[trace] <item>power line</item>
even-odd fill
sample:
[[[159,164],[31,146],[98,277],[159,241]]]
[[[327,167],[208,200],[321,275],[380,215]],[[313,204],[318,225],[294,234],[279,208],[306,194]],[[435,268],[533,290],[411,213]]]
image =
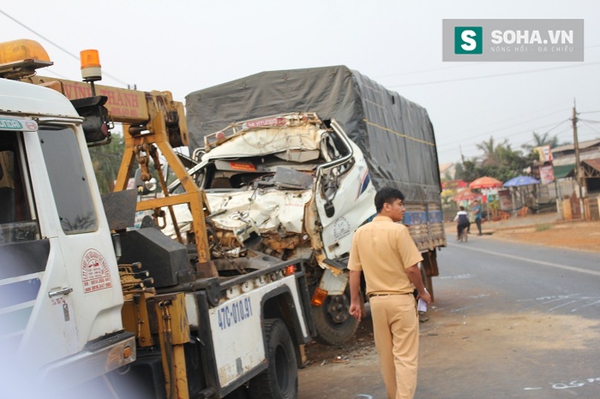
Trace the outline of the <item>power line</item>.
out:
[[[462,63],[458,65],[454,65],[424,70],[417,70],[402,72],[394,74],[386,75],[377,77],[374,79],[382,79],[399,76],[405,75],[422,73],[438,71],[443,70],[448,70],[458,68],[471,67],[469,66],[482,65],[475,61],[474,63]],[[584,49],[589,49],[596,48],[600,47],[600,44],[596,44],[598,45],[585,46]]]
[[[569,124],[562,129],[555,133],[555,136],[558,137],[564,133],[572,133],[572,128]],[[571,139],[570,137],[569,140]]]
[[[541,115],[541,117],[549,115],[553,115],[559,112],[564,111],[564,104],[563,103],[559,104],[555,104],[549,107],[546,107],[521,114],[503,118],[501,121],[497,121],[481,126],[464,131],[463,133],[467,133],[471,131],[480,131],[489,128],[487,127],[497,126],[502,123],[507,122],[514,120],[518,120],[524,117],[544,111],[552,109],[555,109],[555,107],[560,106],[561,108],[560,110],[556,110],[548,114]],[[540,117],[537,117],[533,119],[528,119],[524,121],[507,127],[516,126],[520,124],[528,122],[540,118]]]
[[[566,119],[568,120],[565,120],[559,123],[555,126],[544,133],[544,134],[548,134],[549,133],[553,130],[559,126],[563,123],[570,120],[571,119]]]
[[[480,150],[476,148],[477,143],[471,143],[464,146],[464,144],[460,145],[464,151],[465,148],[469,153],[473,154],[475,152]],[[571,126],[567,125],[562,129],[558,131],[554,136],[559,137],[564,133],[571,132]],[[442,154],[446,155],[451,153],[455,153],[458,151],[455,149],[448,149],[440,152],[438,149],[438,155],[442,155]],[[474,154],[476,155],[465,155],[465,158],[479,158],[481,155]],[[500,140],[519,134],[526,133],[524,132],[519,132],[512,135],[501,137]],[[531,139],[527,140],[521,145],[528,143],[533,143],[535,139]],[[568,119],[560,123],[563,123],[569,121]],[[455,161],[450,163],[456,163]],[[564,142],[567,143],[568,141]]]
[[[565,122],[569,121],[569,119],[565,119],[557,123],[558,124],[553,123],[535,128],[521,131],[500,137],[502,139],[525,133],[532,131],[539,130],[545,128],[549,126],[554,126],[545,133],[548,133],[559,126]],[[486,132],[465,138],[463,141],[473,139],[480,138],[484,136],[491,135],[499,131],[505,130],[511,127],[517,126],[531,121],[537,119],[547,116],[548,115],[544,115],[539,117],[520,123],[508,126],[491,131]],[[454,144],[455,143],[444,144],[438,145],[438,148],[443,147]]]
[[[52,75],[54,75],[59,78],[67,80],[69,80],[69,78],[56,72],[50,69],[44,71],[44,75],[47,72]]]
[[[441,144],[438,139],[438,145],[437,147],[438,155],[445,155],[453,153],[462,153],[463,149],[470,153],[474,152],[478,143],[471,143],[465,144],[465,140],[461,140],[461,144],[458,144],[461,150],[457,149],[457,144],[456,142]],[[572,119],[568,118],[559,122],[537,127],[529,130],[525,130],[498,137],[495,138],[500,141],[532,131],[544,131],[540,135],[544,135],[554,131],[566,122],[568,122]],[[533,120],[541,118],[539,117],[506,127],[468,137],[466,140],[480,138],[489,135],[492,133],[514,126],[529,122]],[[557,138],[566,132],[570,132],[570,124],[554,134]],[[579,119],[577,120],[584,122],[589,129],[599,134],[592,126],[585,122],[598,123],[598,121],[591,121]],[[521,145],[528,143],[533,143],[535,139],[532,138],[524,141]],[[589,112],[581,112],[584,113],[591,113],[597,111],[591,111]],[[546,130],[541,130],[548,127],[550,128]]]
[[[2,10],[0,10],[0,14],[1,13],[14,22],[33,33],[51,44],[72,57],[78,61],[79,61],[79,56],[76,55],[70,52],[59,45],[55,43],[41,34],[35,31],[15,18],[11,16]]]
[[[562,66],[549,68],[543,68],[524,71],[501,73],[503,74],[485,75],[472,77],[451,79],[445,80],[434,81],[415,83],[403,84],[395,85],[391,85],[388,87],[400,87],[417,86],[433,84],[448,83],[464,81],[471,80],[492,78],[524,74],[547,71],[562,69],[575,68],[590,66],[600,64],[600,62],[592,62],[592,63],[573,65]]]
[[[548,115],[544,115],[537,118],[532,119],[513,125],[501,128],[491,131],[466,138],[468,139],[466,140],[478,138],[503,130],[507,128],[517,126],[521,124],[526,123],[532,120],[538,119]],[[548,134],[572,119],[568,118],[555,124],[554,126],[550,124],[531,129],[531,131],[540,130],[551,125],[552,127],[540,135]],[[438,154],[448,154],[456,151],[456,147],[448,148],[449,147],[456,144],[454,143],[448,143],[444,144],[438,144]],[[525,130],[502,136],[496,138],[500,140],[506,139],[529,132]],[[554,135],[557,137],[563,133],[569,131],[570,127],[568,125],[566,128],[562,129]],[[477,143],[466,144],[466,150],[476,149]],[[600,123],[597,121],[591,121],[579,119],[579,121],[587,122]],[[528,139],[523,144],[531,142],[534,142],[535,139]],[[590,129],[595,131],[597,131],[590,126],[586,123]],[[464,144],[464,139],[462,143]]]
[[[549,126],[555,125],[543,134],[548,133],[564,123],[570,121],[570,119],[566,119],[556,124],[550,124],[538,127],[532,130],[539,130]],[[529,133],[531,130],[525,130],[506,135],[500,137],[499,140],[507,139],[514,136],[521,135],[525,133]],[[443,154],[447,154],[456,150],[454,149],[441,150],[439,149],[455,143],[451,143],[447,145],[438,146],[438,154],[442,153]],[[465,145],[467,149],[476,148],[478,143],[473,143]],[[524,142],[533,141],[532,139]],[[464,140],[463,143],[464,146]]]
[[[19,25],[24,28],[46,41],[57,48],[73,58],[78,61],[80,61],[80,57],[77,55],[71,52],[54,42],[43,35],[37,32],[15,18],[8,14],[4,11],[0,9],[0,13]],[[110,74],[103,70],[103,74],[120,83],[127,86],[128,83]]]
[[[539,119],[544,118],[544,117],[556,114],[556,112],[553,112],[553,113],[542,115],[535,118],[529,119],[529,120],[518,123],[500,128],[497,129],[492,131],[487,132],[487,134],[489,134],[504,130],[513,127],[521,125],[525,123],[533,121]],[[566,120],[559,122],[557,126],[566,121]],[[544,127],[548,125],[543,126]]]
[[[600,113],[600,110],[596,110],[598,111],[592,111],[582,112],[578,112],[578,114],[583,114],[596,113]]]
[[[422,73],[431,72],[442,70],[446,70],[458,68],[462,68],[471,66],[478,65],[478,63],[465,63],[463,64],[455,65],[429,69],[425,70],[419,70],[409,71],[393,74],[375,77],[376,80],[405,75]]]
[[[550,137],[555,137],[557,138],[562,134],[566,132],[570,132],[572,130],[571,129],[570,125],[567,125],[557,132],[552,136]],[[553,128],[538,136],[542,137],[546,135],[551,131],[559,126],[568,120],[565,120]],[[530,143],[536,143],[536,138],[532,138],[528,140],[523,144]]]
[[[578,119],[578,121],[582,121],[588,128],[595,132],[595,133],[600,134],[600,132],[597,130],[587,122],[591,122],[589,121]],[[600,123],[600,122],[594,122],[596,123]]]

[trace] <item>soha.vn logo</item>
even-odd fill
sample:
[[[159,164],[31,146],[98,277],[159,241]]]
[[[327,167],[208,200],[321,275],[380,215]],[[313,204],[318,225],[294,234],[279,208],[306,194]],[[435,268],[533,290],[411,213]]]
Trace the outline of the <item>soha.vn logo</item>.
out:
[[[454,54],[483,54],[483,28],[480,26],[469,26],[471,27],[456,26],[454,29]]]

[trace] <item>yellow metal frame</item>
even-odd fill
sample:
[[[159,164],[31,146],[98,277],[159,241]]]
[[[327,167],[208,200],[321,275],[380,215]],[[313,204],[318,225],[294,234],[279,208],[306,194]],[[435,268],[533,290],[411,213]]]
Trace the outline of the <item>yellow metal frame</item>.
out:
[[[181,240],[172,208],[173,205],[188,204],[193,217],[192,226],[198,254],[197,277],[218,277],[214,264],[210,260],[210,254],[205,219],[209,212],[205,193],[199,189],[173,150],[172,145],[188,145],[188,133],[183,104],[172,100],[172,94],[167,91],[157,91],[147,92],[96,85],[96,91],[101,95],[105,95],[109,98],[105,106],[109,112],[109,116],[113,121],[123,123],[125,147],[114,191],[121,191],[125,190],[135,162],[136,148],[156,145],[185,189],[185,193],[172,195],[167,192],[166,183],[161,180],[161,186],[165,197],[138,202],[136,211],[153,210],[168,206],[179,240]],[[74,81],[34,76],[24,79],[30,83],[47,86],[61,92],[70,99],[91,96],[91,91],[88,84]],[[146,134],[139,133],[141,129],[148,129]],[[167,121],[169,121],[172,133],[170,136]]]
[[[187,374],[184,348],[184,344],[189,342],[189,325],[187,319],[185,304],[185,296],[182,292],[177,294],[156,296],[156,311],[159,330],[159,336],[162,344],[160,345],[166,384],[166,392],[169,397],[175,397],[179,399],[189,399],[188,388]]]
[[[199,189],[172,148],[166,123],[168,112],[177,112],[179,116],[179,129],[187,140],[187,127],[181,103],[177,103],[172,100],[170,92],[152,92],[147,94],[149,121],[145,126],[148,132],[144,134],[137,134],[137,129],[132,129],[124,124],[125,138],[125,148],[115,187],[115,191],[125,190],[135,162],[136,148],[148,145],[156,145],[185,189],[185,193],[172,195],[168,194],[164,180],[161,184],[165,197],[137,202],[137,211],[151,210],[181,204],[189,204],[193,218],[192,225],[198,252],[198,269],[199,277],[214,277],[218,276],[215,266],[210,260],[209,244],[206,232],[205,213],[205,207],[206,201],[204,192]],[[174,225],[178,222],[173,220]]]
[[[148,311],[148,299],[154,295],[140,291],[139,296],[139,303],[136,303],[133,298],[125,299],[122,311],[122,317],[123,325],[126,331],[133,332],[136,336],[138,343],[141,347],[149,347],[155,344],[152,334],[151,327],[149,321],[150,319]]]

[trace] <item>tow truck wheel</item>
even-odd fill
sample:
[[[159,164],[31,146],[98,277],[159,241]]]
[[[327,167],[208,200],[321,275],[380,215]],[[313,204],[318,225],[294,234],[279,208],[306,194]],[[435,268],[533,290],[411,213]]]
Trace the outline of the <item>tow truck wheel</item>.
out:
[[[266,341],[267,345],[266,350],[266,354],[269,364],[268,369],[252,379],[249,385],[248,392],[250,399],[293,399],[297,398],[298,386],[298,371],[296,357],[292,340],[288,330],[284,322],[278,319],[270,319],[264,321],[265,327]]]
[[[343,295],[328,296],[321,306],[313,306],[312,311],[317,333],[316,340],[321,343],[329,345],[339,345],[354,335],[357,329],[359,324],[357,320],[349,314],[350,300],[350,296],[347,289]]]

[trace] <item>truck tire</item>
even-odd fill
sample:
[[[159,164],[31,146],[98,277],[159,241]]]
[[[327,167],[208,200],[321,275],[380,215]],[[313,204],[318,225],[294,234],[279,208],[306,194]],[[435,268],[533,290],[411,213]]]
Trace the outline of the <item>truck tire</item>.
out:
[[[328,345],[338,345],[344,342],[354,335],[358,327],[359,323],[356,319],[349,314],[350,298],[348,290],[346,290],[343,295],[328,296],[321,306],[312,306],[312,312],[317,334],[315,338],[318,342]]]
[[[298,390],[298,369],[294,347],[290,334],[284,322],[279,319],[269,319],[264,322],[265,326],[266,342],[266,354],[268,361],[268,369],[255,377],[251,380],[248,389],[248,394],[251,399],[293,399],[297,398]]]

